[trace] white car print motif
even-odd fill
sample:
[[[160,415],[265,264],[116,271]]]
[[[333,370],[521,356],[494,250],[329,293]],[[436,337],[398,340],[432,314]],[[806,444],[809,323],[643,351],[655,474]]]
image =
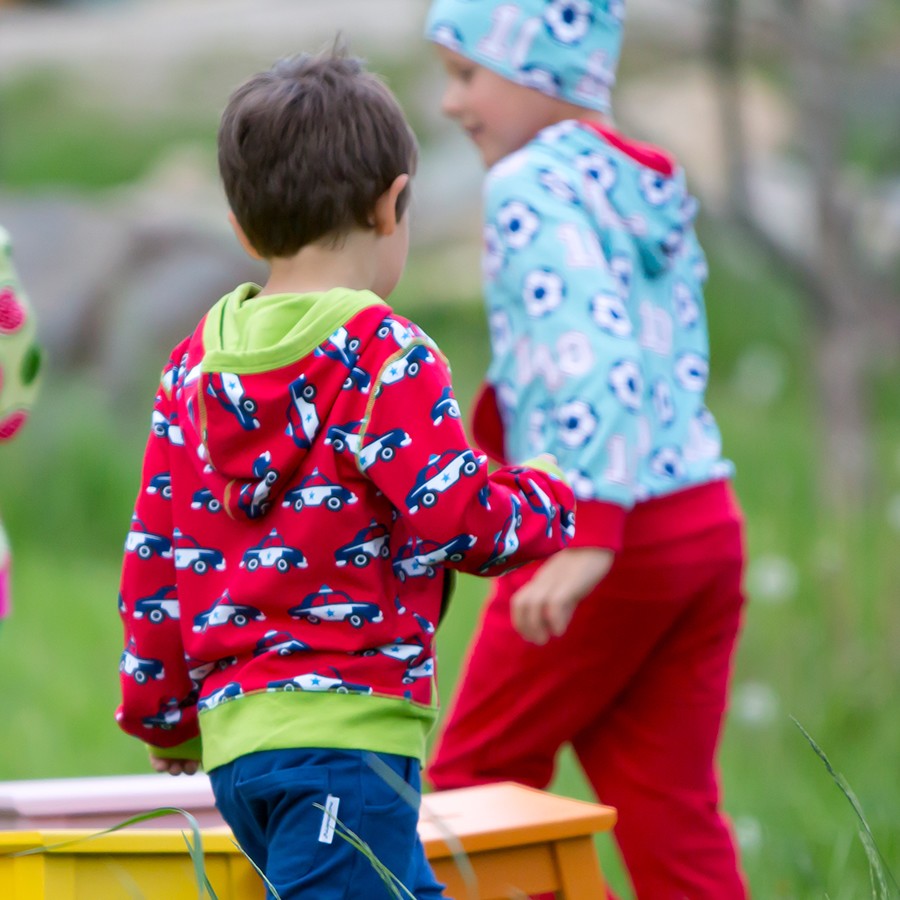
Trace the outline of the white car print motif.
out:
[[[202,547],[194,538],[181,532],[177,527],[173,535],[176,542],[174,554],[174,565],[176,569],[181,570],[191,569],[197,574],[201,575],[210,570],[223,571],[226,565],[223,553],[215,548]]]
[[[467,448],[461,451],[447,450],[439,456],[435,455],[430,458],[428,465],[419,472],[414,486],[408,495],[406,501],[409,512],[415,514],[421,506],[430,507],[435,505],[439,495],[457,483],[462,475],[473,476],[480,470],[479,461],[471,449]]]
[[[419,679],[424,678],[431,678],[434,674],[434,663],[433,658],[429,658],[418,665],[407,668],[402,680],[405,684],[410,684]]]
[[[119,671],[132,678],[139,684],[144,684],[149,678],[160,679],[164,678],[164,668],[162,662],[156,659],[139,657],[129,648],[125,648],[120,659]]]
[[[495,540],[494,551],[488,560],[479,571],[483,573],[495,566],[501,564],[518,550],[519,546],[518,529],[522,525],[521,504],[516,496],[511,496],[512,510],[503,527],[497,534]]]
[[[416,344],[406,353],[386,366],[381,374],[380,381],[381,385],[389,385],[400,381],[405,377],[414,378],[418,373],[422,364],[430,364],[434,362],[434,357],[426,346],[421,344]]]
[[[411,329],[403,325],[395,319],[387,318],[382,321],[375,335],[380,339],[384,339],[391,335],[399,347],[404,348],[414,339],[415,335]]]
[[[334,555],[337,567],[341,567],[351,563],[358,568],[366,567],[372,559],[387,558],[390,554],[389,544],[390,538],[390,530],[384,525],[372,520],[371,524],[359,531],[351,542],[337,549]]]
[[[169,585],[161,588],[153,594],[136,600],[133,613],[135,620],[146,616],[150,622],[157,624],[167,619],[180,619],[180,606],[177,595],[176,585]]]
[[[152,430],[155,435],[159,437],[166,437],[171,444],[178,446],[184,446],[184,436],[175,414],[167,419],[159,410],[154,410],[152,414]]]
[[[154,555],[167,559],[173,557],[173,550],[171,540],[165,536],[152,533],[147,531],[142,521],[134,516],[131,523],[131,528],[126,536],[124,552],[134,552],[142,559],[148,559]]]
[[[362,652],[362,656],[373,656],[379,654],[408,663],[413,660],[421,656],[425,649],[421,642],[415,643],[405,643],[401,641],[397,641],[393,643],[380,646],[376,648],[370,648]]]
[[[333,447],[336,453],[341,453],[346,449],[354,455],[358,454],[362,436],[356,430],[362,424],[361,420],[346,423],[342,425],[331,426],[327,431],[324,443]]]
[[[279,656],[289,656],[295,653],[309,651],[309,646],[293,637],[289,632],[284,631],[270,630],[258,641],[254,653],[254,657],[267,653],[273,653]]]
[[[291,400],[287,413],[288,421],[286,432],[298,447],[303,448],[310,447],[318,431],[320,423],[317,411],[313,401],[316,395],[316,387],[308,383],[305,375],[301,375],[290,384],[289,389]]]
[[[281,535],[273,528],[267,536],[258,544],[252,547],[245,552],[239,565],[249,571],[253,571],[260,567],[267,568],[274,568],[283,573],[288,572],[292,567],[299,568],[305,568],[309,565],[307,559],[299,549],[287,545]]]
[[[402,583],[408,577],[426,576],[430,578],[435,576],[435,567],[445,561],[460,562],[465,556],[465,551],[471,548],[476,542],[476,536],[464,533],[456,536],[443,544],[432,541],[413,538],[407,541],[392,562],[393,573]]]
[[[308,595],[297,605],[288,609],[288,614],[294,618],[303,619],[314,625],[323,622],[347,622],[355,628],[361,628],[366,621],[377,624],[383,621],[383,613],[377,604],[366,601],[356,601],[343,591],[334,590],[325,584],[318,591]]]
[[[264,451],[254,461],[252,468],[253,474],[260,481],[254,482],[248,482],[242,485],[238,494],[238,507],[250,518],[257,518],[263,515],[268,511],[270,504],[268,499],[271,492],[271,487],[278,480],[279,474],[277,470],[270,467],[271,459],[271,451]]]
[[[257,608],[249,605],[233,603],[227,590],[218,598],[211,608],[195,616],[192,627],[193,632],[205,632],[209,627],[223,626],[230,623],[241,628],[251,621],[265,621],[265,615]]]
[[[170,730],[179,724],[182,718],[182,711],[177,700],[173,698],[163,703],[156,714],[142,718],[142,723],[145,728],[159,728],[163,730]]]
[[[358,455],[360,468],[364,471],[380,460],[386,462],[390,461],[395,456],[396,448],[408,446],[411,442],[410,436],[400,428],[395,428],[378,436],[370,443],[360,449]]]
[[[200,699],[197,704],[197,710],[200,712],[214,708],[224,702],[242,694],[242,690],[239,682],[231,682],[206,697]]]
[[[304,478],[297,487],[291,489],[285,493],[282,505],[294,508],[298,513],[304,506],[313,507],[323,506],[331,511],[338,511],[346,504],[356,503],[358,499],[356,495],[345,487],[335,482],[330,481],[315,468],[312,473]]]
[[[371,686],[350,683],[345,681],[340,677],[340,673],[330,667],[335,674],[331,676],[322,675],[317,672],[299,675],[292,678],[269,682],[266,690],[273,691],[281,690],[290,691],[296,690],[324,692],[347,693],[359,693],[372,694]]]
[[[233,373],[222,372],[211,374],[209,382],[208,393],[218,399],[224,409],[236,417],[242,428],[246,430],[253,430],[260,428],[260,422],[254,415],[258,409],[255,401],[246,395],[243,385],[239,376]]]

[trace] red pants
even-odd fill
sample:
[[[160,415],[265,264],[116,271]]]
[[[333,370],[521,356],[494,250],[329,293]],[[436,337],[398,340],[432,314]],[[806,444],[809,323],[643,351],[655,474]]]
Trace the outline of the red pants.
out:
[[[543,789],[551,782],[558,748],[569,741],[599,800],[619,809],[615,836],[639,900],[742,900],[747,896],[731,831],[720,810],[715,758],[727,696],[733,652],[741,622],[743,551],[741,527],[734,523],[655,549],[621,553],[606,579],[579,605],[568,633],[541,647],[524,642],[511,627],[508,598],[530,573],[523,569],[497,580],[427,774],[436,789],[448,789],[507,779]]]

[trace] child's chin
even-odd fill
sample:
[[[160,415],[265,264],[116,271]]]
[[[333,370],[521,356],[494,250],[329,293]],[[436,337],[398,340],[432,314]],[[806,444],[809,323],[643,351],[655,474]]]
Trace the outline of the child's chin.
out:
[[[502,154],[485,150],[479,147],[478,152],[485,168],[489,168],[491,167],[502,158]]]

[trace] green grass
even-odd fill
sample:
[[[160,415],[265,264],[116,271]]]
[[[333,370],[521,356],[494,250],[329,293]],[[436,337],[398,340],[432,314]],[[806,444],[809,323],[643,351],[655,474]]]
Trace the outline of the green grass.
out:
[[[85,86],[69,79],[54,69],[45,69],[8,81],[0,90],[0,180],[7,186],[26,189],[59,186],[95,189],[127,184],[145,175],[175,143],[196,143],[209,148],[213,157],[217,125],[215,104],[209,104],[210,118],[187,113],[153,117],[114,112],[95,100]]]

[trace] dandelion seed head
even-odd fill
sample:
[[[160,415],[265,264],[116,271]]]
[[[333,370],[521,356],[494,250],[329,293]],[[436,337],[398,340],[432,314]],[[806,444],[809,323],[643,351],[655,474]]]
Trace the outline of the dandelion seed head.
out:
[[[747,583],[748,591],[753,600],[766,602],[774,604],[786,602],[796,595],[799,579],[797,567],[792,561],[784,557],[775,555],[764,555],[750,562],[747,575]]]
[[[731,712],[735,719],[745,725],[752,727],[764,727],[775,721],[779,708],[779,701],[776,693],[772,687],[765,683],[750,681],[736,685],[732,693]]]

